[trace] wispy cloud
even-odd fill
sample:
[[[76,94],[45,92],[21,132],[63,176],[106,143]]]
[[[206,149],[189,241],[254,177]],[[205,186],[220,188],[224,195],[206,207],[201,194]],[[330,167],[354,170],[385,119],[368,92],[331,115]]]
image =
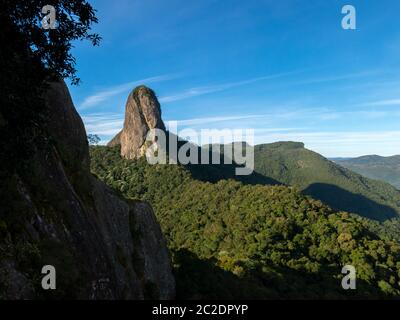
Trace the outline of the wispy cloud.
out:
[[[137,80],[110,87],[97,92],[96,93],[85,98],[79,107],[79,110],[84,110],[93,107],[106,100],[112,97],[130,90],[135,86],[142,84],[148,84],[158,82],[171,80],[177,78],[177,75],[161,75],[138,80]]]
[[[276,121],[291,121],[300,119],[326,121],[332,121],[342,118],[357,117],[361,117],[369,119],[374,119],[388,117],[400,116],[400,112],[370,111],[361,110],[357,111],[335,111],[335,109],[325,108],[306,108],[286,109],[283,105],[281,108],[275,107],[277,111],[260,114],[248,114],[232,116],[223,116],[213,117],[195,118],[179,120],[168,120],[171,121],[177,121],[178,126],[193,126],[197,127],[201,126],[205,126],[209,127],[210,124],[217,125],[217,123],[225,124],[229,123],[232,126],[237,127],[243,126],[258,127],[264,125],[268,125]]]
[[[264,119],[276,120],[281,119],[288,120],[292,120],[305,119],[309,120],[332,121],[342,119],[348,119],[352,118],[357,119],[361,118],[370,119],[379,119],[387,117],[393,118],[396,117],[400,117],[400,111],[394,111],[370,110],[339,111],[335,108],[300,108],[297,110],[291,111],[289,110],[262,115]],[[356,106],[349,106],[349,110]]]
[[[306,147],[322,154],[327,157],[348,156],[350,157],[370,154],[373,149],[373,153],[385,156],[400,154],[400,131],[331,131],[323,132],[296,131],[292,132],[270,133],[256,135],[256,144],[280,141],[300,141],[305,143]]]
[[[165,103],[178,101],[198,96],[222,91],[262,81],[271,80],[281,78],[296,74],[303,73],[305,70],[296,71],[281,73],[259,77],[239,81],[208,86],[202,86],[190,88],[180,93],[170,95],[162,97],[159,99],[161,103]],[[377,71],[362,71],[364,72],[351,73],[332,76],[313,78],[289,82],[284,83],[284,86],[303,85],[319,83],[325,83],[357,78],[363,78],[377,73]]]
[[[233,88],[250,84],[261,81],[270,80],[291,75],[298,73],[303,71],[294,71],[292,72],[288,72],[259,77],[244,80],[240,81],[220,84],[209,86],[194,87],[186,90],[186,91],[172,95],[162,97],[158,100],[162,103],[166,103],[186,99],[193,97],[211,93],[218,92],[226,90]]]
[[[384,100],[380,100],[366,103],[360,105],[363,106],[400,106],[400,99],[388,99]]]
[[[399,138],[400,136],[400,131],[393,130],[391,131],[321,131],[303,132],[299,131],[297,132],[285,133],[273,134],[268,136],[274,140],[283,140],[292,139],[296,136],[298,140],[301,136],[303,140],[328,143],[336,142],[365,142],[382,141],[383,138],[386,141],[393,139],[395,139],[400,142]],[[262,136],[258,137],[262,139]]]
[[[89,133],[97,134],[101,136],[105,136],[109,137],[114,135],[118,133],[122,129],[124,120],[123,115],[111,113],[98,113],[96,114],[87,115],[82,117],[86,130]]]
[[[351,79],[358,78],[362,78],[377,74],[380,71],[374,70],[372,71],[365,71],[352,73],[342,74],[330,76],[307,79],[305,79],[297,82],[294,84],[312,84],[317,83],[332,82]]]
[[[300,141],[305,143],[307,147],[328,157],[343,156],[357,156],[367,154],[373,150],[373,153],[384,155],[400,154],[400,131],[393,130],[373,131],[310,131],[313,127],[277,127],[273,126],[274,122],[265,121],[274,115],[265,113],[264,115],[246,115],[197,118],[178,121],[179,130],[187,126],[199,126],[211,123],[229,123],[230,120],[242,125],[245,119],[251,120],[251,124],[258,125],[255,129],[255,144],[282,141]],[[121,130],[123,125],[123,115],[114,113],[98,113],[82,116],[87,132],[99,134],[102,138],[104,144]],[[303,110],[296,113],[284,112],[280,114],[275,114],[275,117],[293,118],[298,119],[302,116],[324,116],[324,111],[318,114],[318,110]],[[264,127],[259,127],[260,121]],[[345,113],[341,116],[350,116]]]
[[[259,115],[242,115],[238,116],[229,116],[211,117],[197,118],[181,120],[177,120],[179,126],[190,126],[206,124],[214,123],[219,122],[224,122],[228,121],[241,120],[258,118],[261,116]]]

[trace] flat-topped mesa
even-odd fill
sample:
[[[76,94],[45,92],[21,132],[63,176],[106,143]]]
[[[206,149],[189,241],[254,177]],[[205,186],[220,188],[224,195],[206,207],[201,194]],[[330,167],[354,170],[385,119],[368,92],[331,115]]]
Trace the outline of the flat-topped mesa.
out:
[[[160,105],[155,94],[151,89],[144,86],[138,86],[129,95],[126,104],[124,125],[122,131],[117,134],[107,145],[110,146],[121,145],[121,156],[128,159],[134,159],[145,155],[146,148],[154,142],[145,143],[148,132],[152,129],[157,128],[165,131],[165,126],[161,118],[161,110]]]

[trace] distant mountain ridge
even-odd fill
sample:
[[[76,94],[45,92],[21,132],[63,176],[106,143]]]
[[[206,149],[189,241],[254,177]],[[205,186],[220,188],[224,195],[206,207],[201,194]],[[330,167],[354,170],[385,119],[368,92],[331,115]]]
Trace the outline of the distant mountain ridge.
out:
[[[386,157],[375,155],[360,156],[362,157],[343,159],[339,159],[337,158],[332,161],[334,161],[342,166],[358,173],[372,179],[381,180],[391,184],[400,190],[400,155],[397,155]]]
[[[369,218],[381,221],[400,216],[400,192],[387,183],[370,179],[343,167],[304,147],[304,143],[292,142],[278,142],[276,143],[256,145],[254,149],[255,157],[255,171],[259,174],[269,177],[285,184],[299,187],[304,193],[324,202],[337,210],[342,210],[356,213]]]

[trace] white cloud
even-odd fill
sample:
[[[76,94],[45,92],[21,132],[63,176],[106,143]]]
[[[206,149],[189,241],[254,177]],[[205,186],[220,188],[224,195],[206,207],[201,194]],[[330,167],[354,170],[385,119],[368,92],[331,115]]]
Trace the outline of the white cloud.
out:
[[[94,114],[83,116],[82,117],[87,133],[91,133],[109,137],[114,135],[118,133],[122,129],[124,120],[123,116],[119,114],[107,113],[103,113],[99,114]]]
[[[346,131],[337,132],[333,131],[325,132],[309,132],[296,131],[287,133],[273,133],[261,135],[256,135],[256,144],[280,141],[295,141],[304,142],[306,147],[319,153],[327,157],[338,157],[336,156],[352,157],[370,154],[378,154],[383,156],[387,156],[396,154],[400,154],[400,131],[358,131],[352,132]]]
[[[83,102],[79,105],[79,110],[84,110],[93,107],[106,100],[112,97],[130,90],[134,87],[141,84],[153,83],[157,82],[166,81],[173,79],[177,77],[176,75],[162,75],[133,81],[115,86],[113,86],[97,92],[96,93],[85,98]]]
[[[357,78],[361,78],[376,74],[378,72],[376,71],[362,71],[364,72],[351,73],[333,76],[315,78],[313,79],[307,79],[296,82],[295,84],[310,84],[317,83],[332,82],[341,80],[345,80]]]
[[[383,100],[375,101],[367,103],[362,104],[362,106],[400,106],[400,99],[386,99],[388,100]]]
[[[229,116],[213,117],[197,118],[181,120],[177,120],[178,126],[190,126],[206,124],[219,122],[223,122],[236,120],[240,120],[258,118],[261,116],[259,115],[243,115],[239,116]]]
[[[288,72],[284,73],[276,74],[248,79],[242,81],[226,83],[217,85],[197,87],[190,88],[183,92],[178,94],[161,97],[159,100],[162,103],[166,103],[185,99],[210,93],[218,92],[237,87],[257,82],[266,80],[270,80],[294,74],[301,72],[302,71],[296,71],[292,72]]]
[[[339,156],[348,157],[352,157],[369,154],[377,154],[385,156],[397,154],[400,154],[400,131],[309,131],[309,128],[281,127],[266,126],[265,128],[255,128],[255,142],[256,144],[280,141],[295,141],[304,142],[306,147],[319,153],[327,157],[335,157]],[[102,143],[105,143],[121,130],[123,125],[123,115],[112,113],[98,113],[89,115],[82,117],[88,133],[93,133],[102,136]],[[178,134],[180,129],[179,126],[192,126],[207,124],[213,122],[235,121],[240,124],[240,120],[249,119],[253,119],[259,122],[259,115],[243,115],[232,117],[216,117],[189,119],[178,121]],[[299,116],[299,114],[290,113],[286,116],[294,117]]]

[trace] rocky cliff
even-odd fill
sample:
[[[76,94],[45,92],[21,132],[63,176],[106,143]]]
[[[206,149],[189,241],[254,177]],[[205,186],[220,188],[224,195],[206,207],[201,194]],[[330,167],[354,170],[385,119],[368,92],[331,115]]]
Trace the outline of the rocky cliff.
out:
[[[89,156],[85,130],[82,121],[74,107],[66,85],[60,82],[51,84],[44,98],[48,117],[40,142],[32,144],[29,158],[13,173],[1,172],[0,201],[0,299],[33,299],[37,298],[72,299],[169,299],[175,296],[175,286],[169,254],[165,241],[151,207],[146,203],[125,200],[89,173]],[[152,117],[160,112],[152,96],[140,89],[128,101],[127,108],[133,109],[132,117],[141,117],[143,123],[132,133],[122,132],[121,141],[134,140],[135,146],[140,147],[144,132],[150,127],[163,126],[160,118]],[[53,265],[56,269],[57,290],[44,290],[41,286],[41,270],[44,265]],[[127,118],[126,125],[130,127],[134,118]],[[132,155],[129,150],[124,149],[128,155]]]
[[[128,159],[134,159],[143,156],[146,150],[146,137],[149,130],[155,128],[165,130],[165,126],[161,118],[161,110],[160,105],[154,92],[150,89],[144,86],[139,86],[130,93],[127,100],[125,110],[125,117],[123,129],[107,144],[110,146],[121,145],[121,156],[122,156]],[[150,146],[155,141],[149,141]]]

